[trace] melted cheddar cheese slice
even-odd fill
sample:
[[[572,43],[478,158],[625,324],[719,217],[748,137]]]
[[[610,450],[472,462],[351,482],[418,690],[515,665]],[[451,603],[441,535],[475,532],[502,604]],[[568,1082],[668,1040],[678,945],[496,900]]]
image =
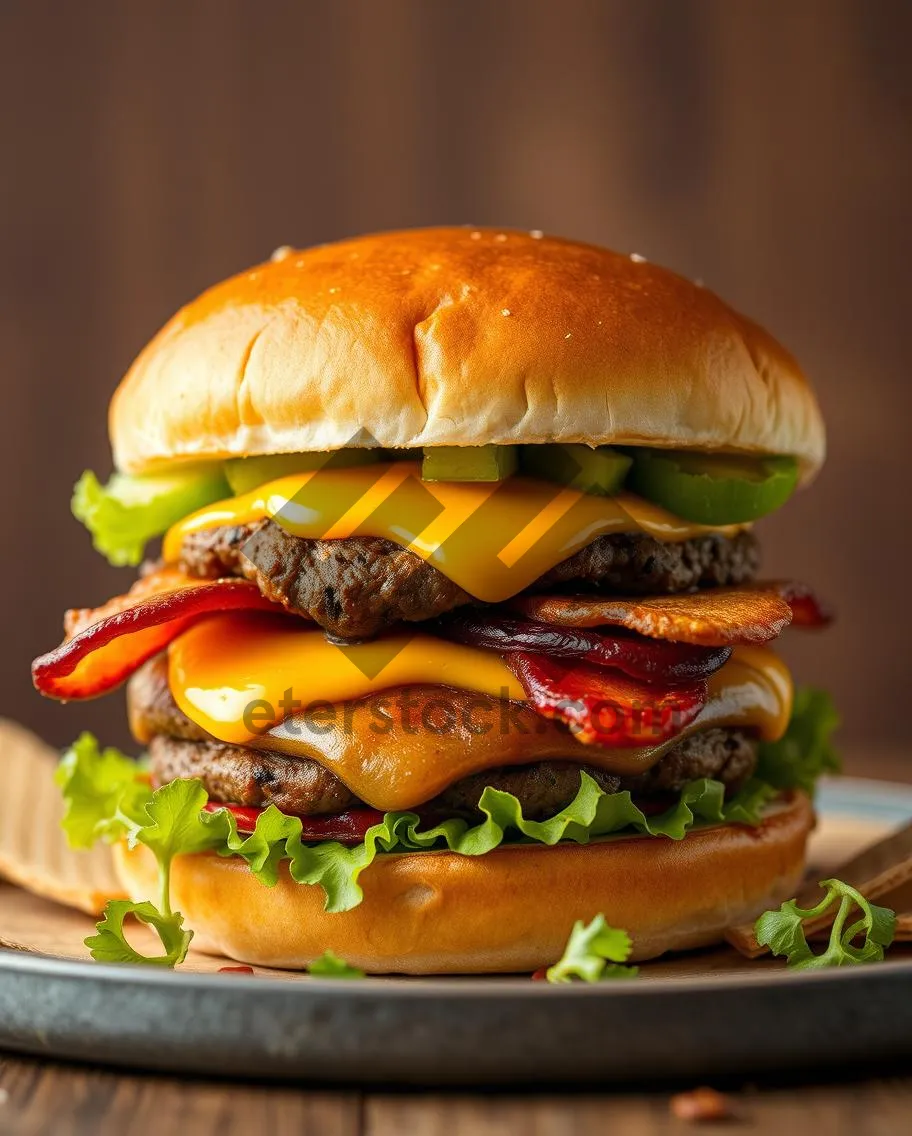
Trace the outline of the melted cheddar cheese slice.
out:
[[[249,614],[216,615],[185,632],[169,649],[169,684],[180,709],[204,730],[227,743],[271,746],[265,732],[289,716],[323,705],[337,721],[345,720],[343,704],[377,692],[413,685],[438,685],[523,702],[524,691],[496,653],[420,634],[391,636],[345,648],[329,643],[323,634],[294,620]],[[379,809],[409,808],[479,768],[477,754],[457,746],[442,763],[430,746],[416,746],[413,754],[402,746],[380,747],[369,764],[359,758],[359,746],[323,744],[322,755],[302,747],[301,755],[316,756],[361,799]],[[783,735],[791,712],[792,684],[787,668],[770,649],[762,647],[738,647],[727,664],[709,680],[709,699],[699,717],[678,737],[715,726],[746,727],[769,741]],[[577,743],[568,733],[564,757],[623,775],[646,771],[679,738],[662,746],[614,749]],[[522,746],[510,761],[521,763]],[[484,765],[503,763],[497,754]]]
[[[235,744],[246,744],[291,713],[316,703],[340,703],[381,690],[415,684],[438,684],[476,691],[502,698],[525,699],[522,687],[496,654],[421,634],[397,634],[343,647],[330,642],[320,630],[294,619],[232,614],[205,620],[181,635],[169,648],[169,685],[179,706],[188,717],[217,738]]]
[[[668,542],[681,541],[713,531],[729,535],[745,526],[708,527],[687,522],[628,492],[611,498],[594,496],[532,478],[512,477],[497,483],[421,482],[419,464],[406,461],[306,472],[273,481],[252,492],[208,506],[175,525],[166,536],[163,551],[167,561],[178,561],[183,537],[200,529],[249,524],[268,517],[278,521],[291,535],[311,539],[342,539],[354,536],[380,537],[395,542],[428,562],[471,595],[487,602],[500,602],[522,591],[541,575],[603,534],[642,532]]]

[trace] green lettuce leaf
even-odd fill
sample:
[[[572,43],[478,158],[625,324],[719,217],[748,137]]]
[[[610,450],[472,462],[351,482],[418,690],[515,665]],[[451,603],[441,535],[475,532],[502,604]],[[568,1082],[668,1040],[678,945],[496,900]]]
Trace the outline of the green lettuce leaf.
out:
[[[178,913],[164,915],[150,901],[134,902],[123,900],[110,900],[106,905],[102,920],[96,924],[96,934],[87,938],[85,944],[96,961],[127,963],[141,963],[164,966],[173,968],[185,959],[193,933],[183,928],[183,917]],[[135,950],[127,940],[124,931],[124,922],[130,915],[153,928],[158,935],[165,953],[158,956],[146,956]]]
[[[791,717],[786,733],[778,741],[761,743],[756,774],[758,778],[780,789],[796,787],[812,794],[818,778],[825,773],[840,771],[840,760],[832,745],[831,736],[841,722],[829,693],[809,687],[796,689]]]
[[[125,837],[131,846],[144,842],[154,853],[159,868],[159,894],[157,906],[150,901],[136,903],[120,900],[108,901],[94,935],[84,941],[97,961],[136,962],[173,966],[184,960],[193,932],[183,928],[183,917],[170,909],[170,868],[174,855],[215,846],[219,839],[202,828],[207,793],[198,781],[175,781],[153,792],[139,764],[112,747],[101,750],[94,736],[84,732],[63,756],[54,777],[64,793],[65,811],[61,824],[72,847],[89,848],[98,838],[110,842]],[[129,915],[150,926],[158,934],[164,953],[159,956],[142,956],[125,938],[123,923]]]
[[[628,932],[608,926],[603,914],[598,914],[588,925],[579,920],[575,923],[561,959],[546,970],[547,981],[551,983],[567,983],[577,979],[590,983],[613,979],[635,977],[638,973],[638,967],[621,965],[626,962],[633,947]]]
[[[224,476],[221,463],[205,463],[187,467],[166,474],[139,476],[115,473],[104,486],[92,471],[85,471],[75,485],[71,503],[72,513],[90,530],[95,548],[113,564],[119,566],[140,564],[147,542],[162,534],[173,524],[200,508],[231,495],[231,490]]]
[[[883,961],[885,949],[893,942],[896,918],[892,910],[872,904],[854,888],[835,878],[820,882],[826,894],[816,907],[804,909],[798,907],[795,900],[785,901],[777,911],[766,912],[755,923],[755,935],[760,944],[769,947],[773,954],[786,957],[787,965],[794,969],[811,969]],[[827,946],[821,954],[815,956],[806,940],[803,921],[821,915],[838,902],[839,906],[835,916]],[[857,908],[861,916],[847,926],[848,915]],[[861,934],[864,939],[859,947],[853,943]]]
[[[63,791],[65,809],[62,825],[72,848],[87,849],[100,839],[111,842],[125,835],[127,825],[141,818],[143,807],[151,796],[152,790],[141,778],[138,763],[111,746],[101,750],[93,735],[85,731],[63,755],[55,774],[56,783]]]
[[[331,950],[327,950],[321,957],[313,961],[306,969],[311,976],[341,979],[352,979],[363,978],[365,975],[363,971],[348,964]]]

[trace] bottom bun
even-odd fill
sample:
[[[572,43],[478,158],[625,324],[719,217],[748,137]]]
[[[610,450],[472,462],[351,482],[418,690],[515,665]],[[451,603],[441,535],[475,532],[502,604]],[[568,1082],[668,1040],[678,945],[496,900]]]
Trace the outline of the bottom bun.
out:
[[[195,933],[194,948],[253,964],[299,970],[329,948],[354,966],[372,973],[438,974],[530,972],[559,959],[574,921],[602,913],[610,925],[626,929],[633,939],[633,960],[651,959],[667,951],[702,946],[718,941],[726,928],[752,918],[794,894],[803,872],[806,841],[815,821],[809,797],[796,791],[776,800],[759,826],[728,825],[695,831],[679,842],[659,837],[634,837],[581,845],[508,845],[476,858],[443,851],[380,855],[360,876],[365,900],[353,910],[332,915],[323,911],[324,893],[319,887],[295,884],[284,870],[273,889],[259,883],[242,860],[205,853],[176,857],[172,867],[172,903]],[[129,851],[123,843],[116,848],[117,866],[125,887],[136,900],[156,894],[156,863],[145,847]]]

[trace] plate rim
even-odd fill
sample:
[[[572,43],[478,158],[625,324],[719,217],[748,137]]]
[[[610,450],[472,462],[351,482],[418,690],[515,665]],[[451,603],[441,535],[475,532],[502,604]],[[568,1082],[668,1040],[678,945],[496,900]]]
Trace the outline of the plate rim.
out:
[[[320,995],[330,993],[354,1000],[393,990],[406,997],[432,997],[458,1000],[460,995],[544,996],[564,995],[578,998],[591,996],[631,999],[685,990],[694,994],[762,986],[775,989],[797,983],[836,984],[864,981],[873,966],[879,975],[887,970],[912,982],[912,958],[889,960],[874,964],[795,971],[783,967],[762,972],[723,972],[716,975],[662,976],[639,982],[553,984],[534,981],[527,975],[450,976],[367,975],[355,981],[301,976],[291,980],[273,975],[235,973],[227,977],[217,972],[171,970],[131,963],[115,964],[65,958],[0,946],[0,970],[68,979],[91,977],[93,981],[114,985],[128,982],[146,987],[211,987],[224,990],[226,980],[234,990],[288,995],[290,987]]]
[[[899,825],[912,819],[912,782],[905,782],[839,775],[822,777],[814,796],[815,806],[819,807],[821,795],[824,801],[823,814],[854,818],[860,821],[872,820]]]

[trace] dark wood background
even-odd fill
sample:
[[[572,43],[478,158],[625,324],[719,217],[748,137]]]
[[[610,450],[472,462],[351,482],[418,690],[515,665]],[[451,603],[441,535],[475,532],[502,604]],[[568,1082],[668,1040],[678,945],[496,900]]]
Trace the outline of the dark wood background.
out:
[[[912,5],[902,0],[326,0],[177,0],[63,3],[0,0],[0,377],[2,383],[0,467],[7,546],[0,581],[5,641],[0,658],[0,709],[60,744],[88,725],[113,742],[127,740],[121,697],[78,708],[45,704],[30,690],[28,660],[58,641],[63,607],[99,602],[129,581],[98,558],[67,508],[71,484],[86,465],[109,472],[104,408],[133,355],[176,307],[212,281],[259,260],[283,242],[302,245],[371,229],[445,222],[530,226],[637,251],[705,282],[770,328],[796,352],[818,385],[831,430],[831,460],[816,485],[763,527],[769,571],[805,576],[839,604],[841,622],[825,638],[793,636],[785,649],[803,677],[833,689],[844,711],[846,748],[859,772],[907,745],[909,662],[910,336]]]

